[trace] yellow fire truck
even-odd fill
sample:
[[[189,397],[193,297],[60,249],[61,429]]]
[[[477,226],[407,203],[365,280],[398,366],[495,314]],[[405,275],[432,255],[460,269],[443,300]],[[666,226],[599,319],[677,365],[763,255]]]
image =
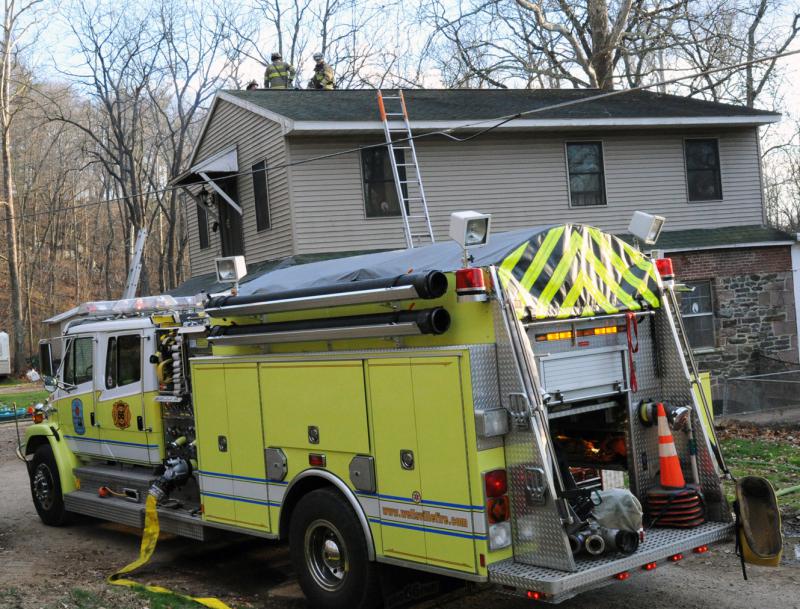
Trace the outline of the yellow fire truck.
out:
[[[218,259],[219,284],[198,298],[156,297],[86,303],[61,337],[41,342],[41,356],[53,395],[34,415],[42,422],[28,427],[20,452],[28,461],[34,505],[45,524],[62,525],[73,512],[142,528],[147,495],[156,496],[161,529],[202,541],[212,528],[288,541],[295,570],[312,607],[363,608],[379,606],[378,577],[384,563],[496,586],[504,593],[552,602],[638,574],[647,566],[688,557],[733,534],[732,515],[720,484],[725,469],[710,424],[709,407],[676,312],[675,289],[667,260],[655,261],[621,239],[586,225],[550,225],[489,236],[489,217],[467,211],[453,216],[452,242],[293,266],[246,277],[241,258]],[[660,432],[652,424],[654,403],[667,404],[682,471],[702,509],[664,525],[652,520],[646,530],[613,530],[594,521],[593,513],[617,486],[638,506],[659,483]],[[652,243],[661,221],[656,217],[642,238]]]

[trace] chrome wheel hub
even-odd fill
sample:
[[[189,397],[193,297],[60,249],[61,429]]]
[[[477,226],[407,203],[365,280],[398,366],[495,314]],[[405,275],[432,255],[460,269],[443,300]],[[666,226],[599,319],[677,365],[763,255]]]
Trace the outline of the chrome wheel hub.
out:
[[[52,474],[48,466],[44,463],[40,463],[34,472],[33,481],[33,493],[36,500],[42,509],[46,511],[52,508],[54,500],[54,484]]]
[[[305,542],[305,559],[309,572],[317,585],[328,591],[335,591],[342,587],[349,571],[349,563],[345,546],[341,535],[334,525],[325,520],[316,520],[306,529]]]

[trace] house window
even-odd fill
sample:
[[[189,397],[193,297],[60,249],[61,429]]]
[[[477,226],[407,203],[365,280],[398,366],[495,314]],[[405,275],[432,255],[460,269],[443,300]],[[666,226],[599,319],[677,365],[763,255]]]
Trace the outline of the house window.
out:
[[[131,384],[141,380],[141,338],[137,335],[126,335],[122,336],[109,338],[108,342],[106,362],[106,388],[110,389]]]
[[[718,139],[689,139],[684,142],[688,195],[690,201],[722,200],[722,192]]]
[[[572,142],[566,144],[569,179],[570,200],[571,206],[591,206],[606,205],[603,155],[602,142]]]
[[[714,330],[714,317],[712,303],[712,290],[710,281],[703,281],[699,282],[686,282],[687,286],[695,289],[691,292],[683,292],[681,296],[681,313],[689,342],[694,349],[705,348],[712,348],[716,346]]]
[[[93,339],[88,337],[75,339],[70,346],[66,359],[64,367],[63,380],[67,383],[77,386],[92,380],[93,362]]]
[[[388,150],[382,147],[362,149],[361,158],[366,214],[367,218],[400,216],[401,212],[397,196],[397,192],[394,182]],[[403,164],[405,160],[404,151],[395,149],[395,157],[398,164]],[[400,166],[397,171],[401,180],[406,180],[406,173],[405,168]],[[407,184],[402,184],[403,197],[408,198]]]
[[[271,226],[270,220],[269,199],[269,186],[266,161],[262,161],[252,166],[252,173],[256,218],[256,225],[257,231],[268,230]]]
[[[199,242],[200,249],[207,249],[209,246],[209,240],[208,219],[207,210],[201,205],[196,205]]]

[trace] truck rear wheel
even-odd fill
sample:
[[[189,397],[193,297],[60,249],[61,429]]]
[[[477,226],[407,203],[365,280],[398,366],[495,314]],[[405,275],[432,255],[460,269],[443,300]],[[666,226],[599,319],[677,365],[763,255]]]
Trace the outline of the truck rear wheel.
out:
[[[59,526],[65,523],[68,515],[65,508],[57,465],[51,448],[48,443],[36,448],[29,470],[33,502],[40,519],[49,526]]]
[[[320,489],[310,493],[299,502],[291,518],[289,536],[291,558],[301,587],[311,606],[329,609],[371,609],[382,604],[377,565],[369,560],[366,543],[360,524],[349,503],[336,491],[329,489]]]

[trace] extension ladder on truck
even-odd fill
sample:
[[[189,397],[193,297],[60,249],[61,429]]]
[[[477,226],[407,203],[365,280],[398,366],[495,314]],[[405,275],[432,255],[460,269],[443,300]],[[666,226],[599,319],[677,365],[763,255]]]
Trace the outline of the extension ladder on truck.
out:
[[[383,123],[388,152],[408,248],[435,242],[417,157],[416,150],[409,121],[407,109],[402,90],[398,90],[397,95],[384,96],[379,89],[377,96],[380,115]],[[403,127],[392,126],[391,121],[402,118]],[[409,190],[409,184],[416,186],[416,192],[412,194]],[[402,154],[398,163],[398,152]],[[390,109],[385,102],[390,102]]]

